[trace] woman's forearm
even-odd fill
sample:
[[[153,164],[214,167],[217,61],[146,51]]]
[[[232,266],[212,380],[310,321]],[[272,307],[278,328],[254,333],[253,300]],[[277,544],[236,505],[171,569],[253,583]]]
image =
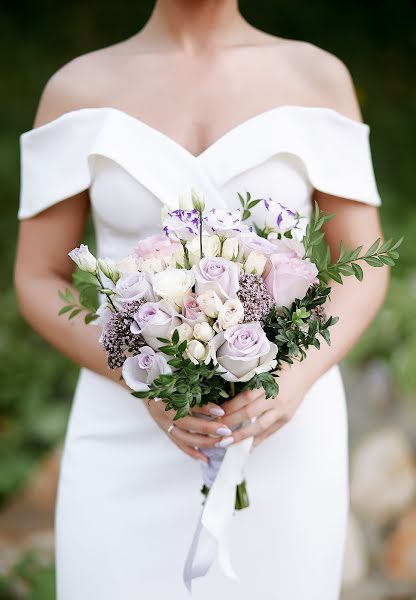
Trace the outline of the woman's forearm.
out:
[[[67,315],[59,316],[58,312],[64,305],[58,295],[58,291],[70,286],[75,298],[77,293],[64,278],[54,274],[45,274],[45,276],[39,276],[24,280],[24,282],[16,282],[17,295],[21,314],[37,333],[78,365],[90,369],[115,381],[120,380],[120,369],[112,370],[108,367],[105,351],[99,343],[101,329],[97,326],[85,324],[82,313],[73,319],[68,321]]]
[[[364,282],[359,282],[353,277],[345,277],[343,285],[332,282],[331,300],[324,305],[327,316],[339,316],[339,321],[330,328],[331,343],[330,347],[322,338],[319,350],[314,347],[308,348],[306,360],[301,361],[295,361],[294,365],[288,367],[292,372],[292,376],[299,377],[304,393],[308,390],[315,380],[328,370],[332,366],[340,362],[355,344],[374,318],[383,302],[386,293],[389,277],[388,267],[372,268],[364,265]]]

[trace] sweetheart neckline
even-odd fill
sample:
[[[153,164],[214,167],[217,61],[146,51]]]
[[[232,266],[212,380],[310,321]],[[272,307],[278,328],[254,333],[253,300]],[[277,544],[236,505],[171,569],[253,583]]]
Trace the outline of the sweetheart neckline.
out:
[[[67,111],[55,118],[39,126],[23,132],[19,137],[22,138],[39,133],[55,126],[63,120],[84,112],[93,111],[108,111],[116,113],[136,123],[148,131],[166,141],[196,162],[201,160],[229,137],[236,135],[239,131],[280,111],[325,111],[333,117],[344,121],[354,126],[363,127],[369,129],[369,125],[364,122],[353,119],[344,115],[333,108],[321,106],[308,106],[292,104],[285,104],[276,106],[257,113],[231,127],[218,137],[199,153],[195,154],[182,144],[159,129],[151,125],[139,118],[119,108],[110,106],[92,107],[84,107]]]

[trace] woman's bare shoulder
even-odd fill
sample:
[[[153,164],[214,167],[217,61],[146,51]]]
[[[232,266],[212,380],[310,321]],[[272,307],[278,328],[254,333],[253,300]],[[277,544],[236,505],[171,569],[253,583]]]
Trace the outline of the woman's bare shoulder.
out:
[[[312,103],[329,107],[353,119],[361,120],[361,114],[356,94],[355,85],[350,71],[346,64],[338,57],[330,52],[318,46],[308,42],[293,40],[286,40],[286,44],[281,47],[291,67],[301,86],[304,86],[304,93],[309,95]]]
[[[38,105],[34,123],[35,127],[42,125],[69,111],[84,108],[100,106],[111,88],[111,78],[109,77],[110,59],[118,45],[115,45],[89,52],[74,58],[62,66],[49,77],[42,91]]]

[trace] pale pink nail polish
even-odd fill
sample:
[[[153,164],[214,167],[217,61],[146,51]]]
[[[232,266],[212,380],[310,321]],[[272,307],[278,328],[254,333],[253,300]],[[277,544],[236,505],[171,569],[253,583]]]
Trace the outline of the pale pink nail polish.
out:
[[[226,438],[225,438],[215,444],[215,447],[224,448],[228,446],[234,442],[234,438],[232,437],[228,437]]]
[[[215,406],[216,407],[210,407],[209,409],[209,413],[216,416],[223,416],[225,413],[223,409],[219,407]]]
[[[223,436],[228,436],[232,434],[232,432],[228,427],[222,426],[216,430],[216,432],[217,434]]]

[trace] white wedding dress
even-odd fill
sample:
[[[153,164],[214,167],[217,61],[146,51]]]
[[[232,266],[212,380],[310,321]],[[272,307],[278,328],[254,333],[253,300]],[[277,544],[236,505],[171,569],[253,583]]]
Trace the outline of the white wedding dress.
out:
[[[25,219],[89,187],[99,256],[117,259],[131,252],[138,239],[158,232],[161,204],[177,209],[179,195],[189,193],[191,186],[204,195],[208,207],[239,207],[237,192],[250,191],[253,197],[271,197],[310,216],[312,189],[377,206],[380,202],[372,165],[368,125],[348,118],[331,109],[320,107],[280,106],[250,118],[227,132],[197,157],[159,131],[118,109],[109,107],[76,109],[21,135],[21,188],[19,218]],[[183,566],[201,508],[201,477],[199,464],[180,451],[158,427],[143,404],[117,384],[86,369],[81,370],[65,438],[56,505],[57,600],[184,600],[190,596],[182,581]],[[292,420],[250,453],[246,468],[251,507],[233,515],[230,543],[233,564],[241,583],[226,578],[217,565],[193,584],[193,599],[262,600],[337,600],[339,593],[348,504],[347,416],[343,385],[337,365],[313,384]],[[252,215],[261,220],[258,206]]]

